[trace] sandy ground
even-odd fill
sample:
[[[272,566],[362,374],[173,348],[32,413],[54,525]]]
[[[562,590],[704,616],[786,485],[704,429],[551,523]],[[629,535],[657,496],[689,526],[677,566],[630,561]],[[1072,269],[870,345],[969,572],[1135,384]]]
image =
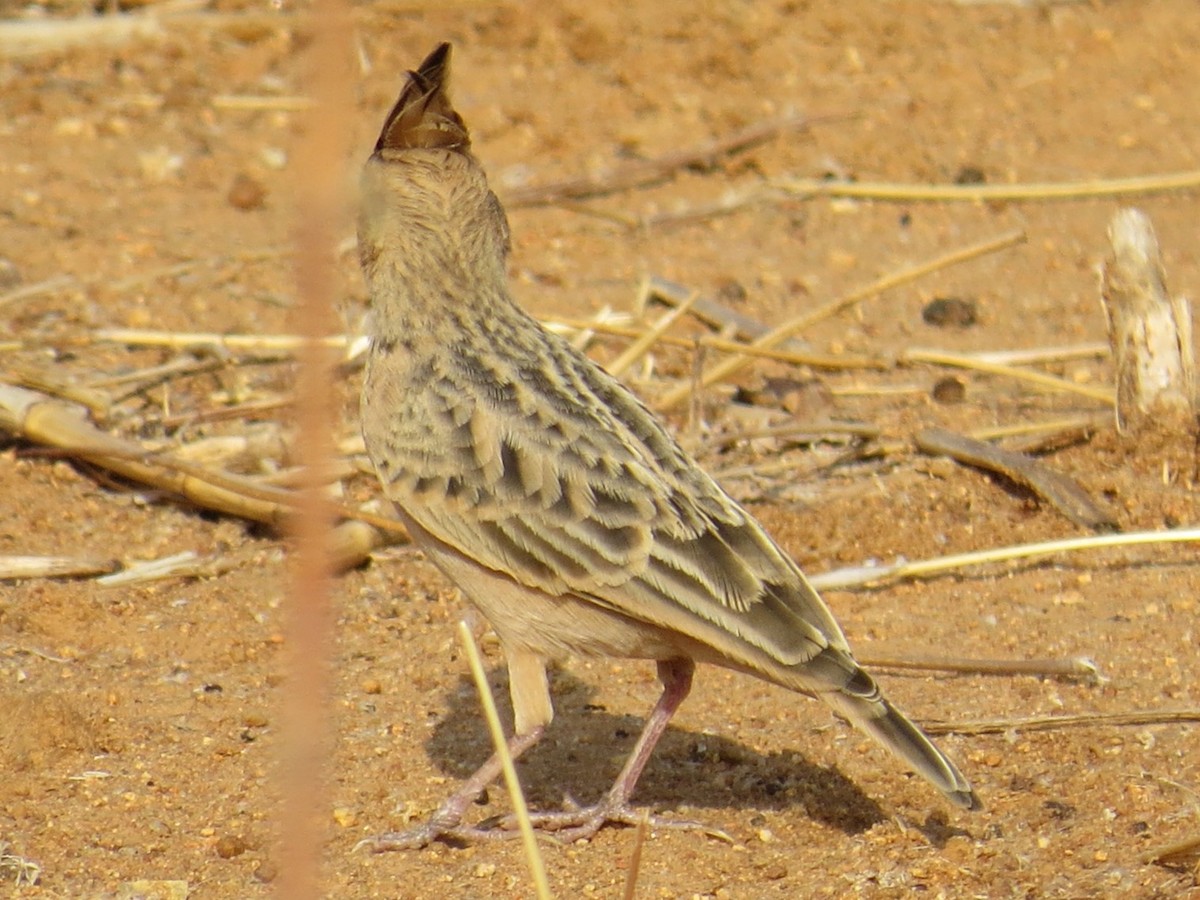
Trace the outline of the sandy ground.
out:
[[[947,2],[586,3],[508,4],[362,3],[354,9],[359,56],[351,173],[365,157],[406,70],[443,38],[456,43],[456,100],[500,194],[695,145],[790,111],[814,116],[813,124],[640,190],[512,213],[515,289],[537,314],[579,317],[631,308],[642,276],[667,276],[772,324],[939,253],[1021,229],[1026,242],[865,300],[803,333],[819,353],[888,357],[917,346],[959,352],[1081,345],[1106,339],[1095,274],[1117,199],[971,203],[771,199],[715,215],[685,216],[785,176],[944,184],[1084,181],[1200,168],[1200,21],[1192,1],[958,5]],[[15,887],[17,862],[0,862],[2,896],[107,898],[135,879],[187,881],[192,898],[267,897],[281,874],[275,827],[287,592],[286,544],[272,531],[180,504],[18,439],[0,438],[0,554],[78,554],[130,563],[188,551],[224,563],[221,573],[105,589],[89,579],[0,582],[0,838],[9,854],[41,867],[37,885]],[[307,40],[291,5],[280,10],[221,2],[145,38],[0,60],[0,302],[6,370],[39,369],[122,396],[111,376],[205,355],[80,341],[102,327],[260,333],[286,333],[295,292],[288,257],[294,160],[302,120],[285,101],[302,93]],[[1197,897],[1195,857],[1149,865],[1145,852],[1200,833],[1200,748],[1194,721],[945,735],[939,739],[974,780],[987,809],[960,814],[819,705],[741,676],[705,669],[650,765],[636,799],[655,810],[725,829],[732,842],[665,830],[649,835],[637,875],[637,897]],[[702,424],[671,420],[809,572],[1078,535],[1082,529],[1011,484],[913,450],[913,433],[934,424],[961,431],[1100,413],[1100,401],[966,372],[960,402],[937,402],[930,389],[953,372],[928,365],[814,371],[764,363],[737,379],[749,397],[771,376],[809,383],[799,407],[736,419],[726,389],[708,393]],[[881,672],[892,698],[922,722],[1197,710],[1199,568],[1194,544],[1082,553],[869,590],[831,591],[827,598],[861,656],[1093,657],[1104,681]],[[400,547],[337,580],[326,879],[329,897],[531,897],[522,851],[514,844],[377,855],[352,852],[359,839],[424,816],[489,749],[453,627],[464,607],[420,554]],[[657,692],[650,665],[585,659],[565,665],[555,680],[558,716],[545,743],[520,765],[531,803],[595,798],[618,768]],[[1160,529],[1200,522],[1195,443],[1176,432],[1122,440],[1108,423],[1042,458],[1112,508],[1122,529]],[[134,382],[105,427],[124,436],[171,445],[220,434],[273,434],[277,411],[219,421],[187,415],[288,394],[294,373],[275,359],[240,356],[154,382]],[[634,832],[607,828],[588,844],[542,848],[556,896],[621,896]],[[1200,294],[1196,194],[1138,197],[1157,227],[1173,289]],[[855,454],[831,440],[717,446],[706,427],[753,428],[805,418],[879,427],[881,454]],[[664,350],[632,383],[651,399],[693,368],[690,352]],[[1108,357],[1088,354],[1039,366],[1080,386],[1112,384]],[[365,300],[352,248],[342,257],[339,316],[357,329]],[[950,297],[975,303],[975,325],[938,327],[921,316],[930,300]],[[355,435],[357,373],[346,375],[338,439]],[[346,481],[348,502],[374,496],[369,477]],[[229,95],[276,98],[259,110],[230,105]],[[63,276],[71,280],[14,299],[9,292]],[[611,360],[623,343],[599,339],[589,352]],[[485,639],[497,689],[505,686],[495,647]],[[745,469],[784,458],[787,469]],[[499,790],[481,816],[505,807]]]

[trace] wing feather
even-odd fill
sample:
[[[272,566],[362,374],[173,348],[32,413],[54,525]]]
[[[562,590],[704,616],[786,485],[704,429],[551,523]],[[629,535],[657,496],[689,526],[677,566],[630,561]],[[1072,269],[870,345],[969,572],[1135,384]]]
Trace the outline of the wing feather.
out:
[[[748,514],[697,467],[659,423],[628,390],[556,338],[539,333],[536,340],[507,340],[505,359],[484,357],[477,345],[458,347],[438,364],[452,369],[428,372],[424,384],[413,385],[413,371],[403,373],[404,396],[377,382],[372,389],[410,407],[392,419],[425,421],[432,431],[406,443],[394,432],[389,445],[370,448],[372,458],[392,460],[390,471],[379,470],[391,498],[422,528],[463,555],[529,586],[556,596],[575,595],[631,618],[670,628],[744,665],[749,660],[793,667],[817,657],[826,647],[845,648],[842,632],[800,571]]]

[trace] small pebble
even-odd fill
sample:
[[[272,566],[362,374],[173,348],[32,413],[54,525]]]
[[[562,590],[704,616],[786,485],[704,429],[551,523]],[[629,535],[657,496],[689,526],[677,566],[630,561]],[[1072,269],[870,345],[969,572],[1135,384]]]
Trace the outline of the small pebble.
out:
[[[954,179],[954,183],[960,185],[973,185],[986,183],[986,176],[982,169],[973,165],[965,165],[959,170]]]
[[[215,849],[218,856],[223,859],[230,859],[241,855],[247,851],[248,847],[245,841],[242,837],[235,835],[225,835],[218,839],[215,845]]]
[[[244,211],[256,210],[264,206],[267,191],[261,182],[244,173],[238,173],[235,177],[228,193],[227,199],[231,206]]]
[[[927,324],[939,327],[956,327],[965,328],[974,325],[977,320],[977,309],[974,301],[955,297],[940,297],[933,300],[926,305],[922,312],[922,318]]]
[[[931,391],[931,395],[936,402],[947,405],[961,403],[965,399],[966,387],[962,380],[954,376],[947,376],[938,380],[934,385]]]

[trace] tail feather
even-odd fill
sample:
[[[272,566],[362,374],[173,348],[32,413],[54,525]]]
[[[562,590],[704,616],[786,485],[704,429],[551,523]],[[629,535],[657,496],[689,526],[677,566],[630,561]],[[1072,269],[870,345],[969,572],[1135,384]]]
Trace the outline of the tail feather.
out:
[[[917,725],[885,698],[874,679],[844,651],[828,648],[808,664],[832,663],[842,672],[844,680],[837,688],[823,690],[818,695],[852,724],[903,760],[916,772],[940,790],[955,805],[970,810],[982,809],[982,804],[967,780],[959,770]]]

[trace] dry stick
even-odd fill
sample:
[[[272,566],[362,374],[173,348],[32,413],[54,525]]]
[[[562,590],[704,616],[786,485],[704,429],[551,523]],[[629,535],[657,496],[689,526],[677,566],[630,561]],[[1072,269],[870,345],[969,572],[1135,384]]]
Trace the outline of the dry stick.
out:
[[[732,309],[712,298],[701,296],[694,301],[693,310],[694,316],[719,331],[732,328],[738,338],[751,341],[761,337],[769,332],[769,327],[755,318]],[[653,276],[647,280],[647,296],[675,307],[696,292],[684,286],[660,277]],[[813,348],[806,342],[792,338],[779,343],[779,348],[811,353]]]
[[[940,428],[920,430],[915,436],[915,443],[923,452],[933,455],[945,455],[959,462],[997,472],[1030,489],[1057,509],[1075,524],[1095,530],[1114,530],[1118,524],[1111,512],[1101,507],[1071,478],[1050,468],[1038,460]]]
[[[162,428],[171,429],[180,426],[215,422],[233,419],[245,419],[259,417],[292,406],[295,402],[294,395],[251,401],[232,406],[218,408],[205,411],[192,411],[166,416],[161,421]]]
[[[1017,438],[1009,441],[1006,449],[1011,450],[1017,454],[1038,454],[1052,450],[1060,450],[1069,444],[1090,438],[1094,432],[1108,424],[1108,417],[1100,415],[1076,416],[1072,419],[1058,419],[1021,425],[1011,425],[999,428],[982,428],[971,436],[979,440],[993,440],[1003,437]]]
[[[646,185],[664,179],[677,170],[696,165],[712,166],[719,159],[767,141],[784,131],[805,129],[818,119],[802,115],[789,115],[764,120],[750,125],[724,137],[689,148],[673,151],[596,174],[568,179],[555,183],[518,188],[506,192],[503,198],[506,208],[531,207],[603,195]],[[830,120],[835,117],[826,116],[819,120]]]
[[[542,900],[549,900],[551,895],[544,865],[532,826],[525,798],[503,730],[495,702],[488,683],[482,660],[469,626],[465,620],[459,620],[459,633],[478,692],[491,738],[500,762],[506,786],[522,838],[523,846],[537,895]]]
[[[21,388],[28,388],[36,392],[84,406],[92,416],[102,420],[107,417],[113,404],[112,398],[103,392],[87,386],[62,381],[61,373],[20,367],[15,367],[0,376],[0,383]]]
[[[830,317],[863,300],[942,268],[970,260],[1014,245],[1026,239],[1024,232],[1018,230],[953,252],[924,263],[909,267],[888,275],[860,289],[782,324],[756,340],[751,346],[757,349],[769,348],[824,319]],[[744,353],[716,365],[701,376],[699,387],[706,387],[717,381],[730,377],[751,363],[751,359]],[[692,391],[692,384],[680,386],[668,392],[659,402],[658,409],[668,409],[687,398]]]
[[[239,564],[236,560],[226,557],[219,558],[214,556],[202,558],[192,551],[186,551],[170,556],[134,564],[121,571],[96,579],[96,583],[106,587],[119,586],[167,579],[184,578],[210,578],[231,570]]]
[[[0,22],[0,57],[11,58],[37,54],[48,51],[60,52],[78,46],[92,48],[103,45],[115,46],[137,39],[144,40],[161,36],[164,32],[158,17],[144,14],[113,14],[101,16],[82,16],[69,19],[13,21]]]
[[[1024,422],[978,429],[971,432],[971,437],[982,442],[1009,438],[1024,438],[1030,441],[1044,442],[1047,437],[1059,432],[1094,430],[1107,422],[1107,417],[1101,413],[1088,416],[1078,416],[1030,423]],[[1022,452],[1030,452],[1028,447],[1020,448]]]
[[[116,571],[120,566],[119,562],[112,560],[99,560],[80,557],[50,556],[25,556],[3,555],[0,559],[0,581],[40,578],[62,578],[93,577],[97,575],[103,575]]]
[[[1114,395],[1111,388],[1085,385],[1040,372],[984,361],[979,356],[957,354],[938,350],[911,348],[901,354],[899,361],[907,363],[923,363],[977,371],[1011,378],[1051,390],[1072,393],[1108,404],[1112,404]]]
[[[82,409],[28,390],[11,386],[0,386],[0,428],[40,444],[61,449],[132,480],[175,493],[205,507],[278,526],[290,511],[290,494],[266,489],[256,482],[226,473],[212,473],[162,455],[149,454],[137,444],[102,432],[86,419]]]
[[[30,441],[61,450],[131,480],[177,495],[199,506],[279,527],[292,513],[295,495],[231,473],[215,471],[163,453],[150,453],[136,443],[106,434],[88,420],[83,408],[24,388],[0,384],[0,430],[19,435]],[[375,549],[397,541],[406,532],[396,520],[346,508],[336,510],[347,519],[335,528],[332,554],[339,571],[358,565]]]
[[[1168,295],[1160,251],[1150,220],[1137,209],[1123,209],[1114,216],[1108,231],[1111,251],[1103,266],[1101,291],[1116,367],[1117,398],[1116,403],[1117,427],[1122,431],[1152,420],[1159,422],[1166,416],[1172,424],[1194,431],[1200,402],[1196,395],[1197,379],[1192,339],[1191,312],[1186,298]]]
[[[707,335],[696,338],[686,338],[663,335],[659,338],[660,343],[692,349],[698,346],[724,352],[831,370],[858,369],[885,370],[889,365],[882,360],[865,357],[836,356],[809,352],[758,347]],[[567,317],[542,320],[543,324],[581,330],[589,330],[621,337],[639,338],[644,332],[643,328]]]
[[[1123,196],[1200,189],[1200,169],[1185,172],[1117,179],[1099,179],[1076,182],[1051,183],[951,185],[913,185],[873,182],[853,182],[782,178],[771,181],[770,185],[791,195],[805,198],[818,196],[906,202],[921,201],[1004,201],[1082,199]]]
[[[965,674],[1050,676],[1080,678],[1095,682],[1102,680],[1097,663],[1086,657],[1037,659],[1023,660],[953,658],[920,658],[880,657],[865,655],[856,655],[857,660],[866,667],[925,671],[941,671]]]
[[[884,566],[868,566],[845,568],[824,573],[808,578],[815,588],[827,590],[863,586],[876,586],[906,578],[925,578],[972,566],[1052,555],[1080,550],[1163,543],[1200,542],[1200,527],[1163,531],[1137,532],[1120,534],[1100,535],[1010,546]]]
[[[1182,861],[1189,856],[1200,853],[1200,834],[1186,839],[1146,851],[1139,857],[1144,864],[1170,864],[1176,860]]]
[[[926,720],[921,723],[922,729],[931,735],[952,734],[974,735],[1004,733],[1011,730],[1026,731],[1043,731],[1069,727],[1113,727],[1200,722],[1200,709],[1184,709],[1125,713],[1104,713],[983,720],[970,720],[959,722],[932,721]]]
[[[1036,348],[1000,351],[986,351],[972,354],[973,358],[986,363],[995,363],[1007,365],[1021,365],[1107,356],[1111,352],[1108,343],[1093,342],[1059,347]]]
[[[882,431],[878,426],[867,423],[843,422],[810,422],[791,423],[713,436],[709,442],[711,450],[721,450],[739,442],[770,438],[783,438],[798,443],[808,440],[827,439],[831,436],[851,437],[866,440],[877,438]]]
[[[222,334],[210,332],[166,332],[158,330],[144,329],[113,328],[96,330],[90,337],[96,341],[107,341],[133,346],[169,347],[179,349],[202,347],[230,351],[265,351],[295,353],[306,343],[306,339],[297,335],[254,335]],[[341,350],[347,348],[353,340],[345,335],[322,336],[319,340],[323,347]]]
[[[625,371],[638,362],[677,320],[688,313],[699,298],[698,292],[693,292],[689,298],[662,316],[656,324],[637,338],[610,364],[606,368],[614,377],[621,377]]]
[[[170,347],[175,349],[210,348],[227,351],[295,353],[302,341],[296,335],[268,335],[222,334],[207,332],[168,332],[145,329],[101,329],[89,336],[95,341],[108,341],[134,346]],[[661,335],[659,342],[674,346],[694,348],[697,342],[716,350],[832,370],[855,369],[885,370],[889,365],[883,360],[865,357],[832,355],[800,350],[786,350],[754,346],[710,336],[693,339]],[[590,331],[637,339],[645,333],[643,328],[609,322],[568,317],[555,317],[540,320],[546,327]],[[335,334],[322,339],[323,345],[344,351],[347,358],[358,354],[357,348],[362,342],[361,338]]]
[[[72,276],[60,275],[35,283],[20,286],[0,295],[0,307],[16,301],[54,292],[67,287],[77,286],[78,282]]]

